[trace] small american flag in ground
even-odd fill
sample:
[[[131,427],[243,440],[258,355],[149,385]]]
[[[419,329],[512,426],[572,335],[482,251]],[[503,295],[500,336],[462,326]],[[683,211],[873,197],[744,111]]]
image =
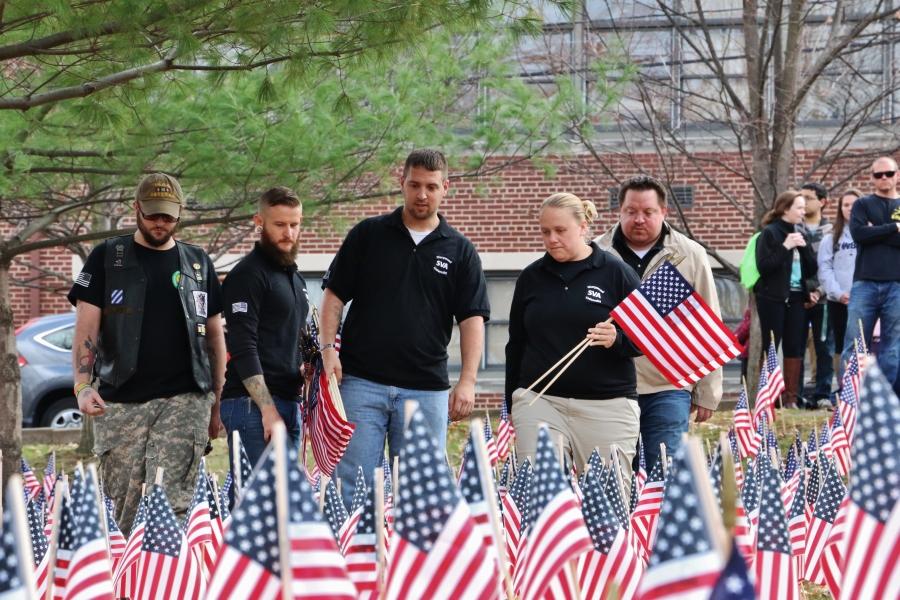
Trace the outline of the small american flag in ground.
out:
[[[732,540],[731,554],[727,563],[710,595],[708,600],[756,600],[756,594],[754,586],[749,574],[747,565],[742,555],[738,550],[735,540]]]
[[[256,600],[274,600],[280,596],[281,572],[277,523],[274,461],[271,445],[260,459],[260,467],[256,470],[244,489],[243,500],[232,513],[230,525],[226,530],[223,545],[209,584],[206,600],[227,599],[243,600],[249,598]]]
[[[645,565],[649,558],[650,548],[658,519],[665,488],[661,459],[659,459],[652,468],[638,500],[637,505],[631,516],[631,530],[636,541],[637,550]]]
[[[509,454],[510,450],[510,445],[515,439],[515,429],[510,420],[505,401],[501,403],[496,443],[499,461],[505,461]]]
[[[327,522],[332,530],[333,535],[336,540],[340,539],[340,532],[344,524],[349,517],[348,513],[338,492],[333,480],[329,480],[324,491],[323,513]]]
[[[47,551],[49,546],[47,537],[44,533],[44,523],[43,506],[34,500],[27,503],[26,507],[33,558],[33,564],[35,568],[35,585],[38,597],[45,598],[48,581],[49,556]]]
[[[671,468],[659,517],[658,531],[648,566],[640,583],[638,597],[644,599],[665,598],[683,594],[685,598],[691,597],[702,598],[707,596],[719,578],[725,560],[714,548],[711,533],[707,528],[707,519],[703,514],[696,484],[685,447],[676,452]]]
[[[377,563],[375,507],[373,501],[374,489],[365,494],[363,504],[359,509],[359,519],[344,552],[350,579],[355,584],[360,600],[369,600],[377,597]]]
[[[804,561],[808,524],[806,514],[806,477],[804,469],[799,469],[800,478],[798,486],[787,515],[789,534],[791,545],[791,552],[795,562],[795,572],[801,575],[804,571]]]
[[[32,591],[27,588],[25,579],[23,575],[24,561],[30,560],[30,557],[18,555],[17,546],[15,535],[12,511],[7,508],[2,513],[2,530],[0,530],[0,598],[15,600],[31,598]]]
[[[821,558],[840,507],[846,494],[846,488],[835,466],[834,461],[827,461],[823,486],[818,495],[813,514],[808,530],[805,557],[805,569],[801,576],[808,581],[821,585],[825,583],[824,575]]]
[[[489,415],[486,415],[484,422],[484,435],[489,459],[492,467],[499,461],[499,454],[497,446],[492,434],[491,424]]]
[[[112,501],[109,497],[105,497],[104,502],[106,522],[106,527],[109,538],[109,543],[110,557],[112,561],[112,570],[115,571],[119,562],[123,555],[127,543],[125,538],[114,517],[114,506]]]
[[[850,472],[850,446],[846,435],[846,431],[840,413],[839,407],[835,406],[833,412],[833,417],[831,423],[831,438],[832,450],[841,476],[847,476]]]
[[[843,375],[840,393],[838,395],[838,405],[845,431],[848,443],[852,445],[858,409],[858,389],[854,382],[858,381],[859,373],[858,363],[855,355],[850,358],[848,366]]]
[[[348,575],[346,562],[338,549],[329,527],[323,520],[313,496],[313,490],[299,468],[295,451],[289,449],[286,461],[288,497],[288,534],[290,546],[291,585],[291,596],[294,600],[303,599],[316,600],[326,598],[334,600],[357,598],[355,587]]]
[[[527,457],[520,467],[518,473],[507,494],[503,497],[502,504],[503,508],[502,513],[506,542],[507,558],[511,571],[516,564],[521,537],[523,516],[530,502],[530,498],[533,481],[533,470],[530,461]]]
[[[463,497],[468,504],[477,528],[483,536],[485,545],[493,560],[497,559],[494,549],[493,532],[488,504],[483,491],[483,485],[479,470],[477,452],[466,452],[466,458],[460,472],[459,487]],[[469,448],[472,443],[470,436]]]
[[[755,457],[757,452],[760,441],[755,430],[752,425],[747,393],[746,387],[742,385],[733,413],[734,429],[737,440],[740,457],[743,459]]]
[[[24,457],[20,459],[20,467],[23,479],[23,484],[26,500],[37,495],[42,488],[41,482],[36,477],[34,472]]]
[[[386,582],[385,598],[437,599],[493,597],[500,584],[500,576],[495,562],[488,559],[480,532],[476,530],[474,520],[454,483],[443,453],[439,451],[424,418],[419,411],[414,411],[404,437],[401,455],[400,483],[395,506],[395,529],[391,544],[392,554]]]
[[[147,518],[138,569],[139,577],[136,598],[140,600],[148,600],[160,598],[178,598],[182,600],[197,599],[203,595],[203,580],[200,568],[193,554],[189,549],[182,529],[174,514],[162,487],[154,484],[147,500]]]
[[[764,367],[761,371],[757,398],[754,408],[753,422],[755,426],[764,416],[768,423],[775,422],[775,407],[776,401],[785,388],[782,371],[778,363],[777,352],[773,341],[770,342]]]
[[[101,509],[97,501],[98,490],[93,470],[88,470],[84,479],[83,489],[76,499],[74,495],[72,511],[75,525],[72,535],[72,555],[68,568],[68,575],[64,597],[66,600],[113,599],[113,584],[111,574],[111,564],[108,553],[107,544],[100,521]]]
[[[778,471],[769,464],[762,462],[757,465],[757,476],[761,485],[760,510],[755,568],[757,589],[760,600],[799,600],[798,574],[794,570],[788,526],[781,497],[781,483]]]
[[[138,569],[146,523],[147,497],[141,499],[138,510],[131,528],[131,534],[127,542],[122,556],[116,568],[114,579],[115,594],[117,598],[131,598],[135,596],[138,582]]]
[[[55,488],[57,476],[56,473],[56,460],[55,451],[52,451],[44,470],[43,482],[43,487],[44,495],[48,502],[55,493]]]
[[[572,576],[568,569],[568,562],[591,550],[593,544],[577,500],[562,470],[547,427],[542,425],[538,431],[537,447],[535,457],[535,484],[529,509],[529,526],[523,534],[526,538],[526,542],[518,558],[516,584],[523,598],[539,598],[559,584],[565,590]]]
[[[195,556],[204,573],[204,580],[208,580],[210,568],[214,561],[207,561],[207,555],[211,550],[213,541],[212,522],[210,516],[210,508],[207,489],[208,483],[204,459],[201,459],[197,479],[195,483],[195,490],[184,526],[188,548]]]
[[[867,368],[861,387],[857,428],[852,450],[853,475],[850,485],[844,552],[845,558],[840,598],[900,598],[900,510],[897,505],[900,493],[900,402],[874,360]]]
[[[607,498],[595,471],[591,470],[585,476],[583,491],[584,497],[582,509],[594,548],[579,558],[577,572],[579,586],[582,592],[582,597],[603,599],[608,597],[611,583],[615,583],[618,588],[618,599],[628,600],[634,596],[643,568],[642,560],[637,556],[628,540],[627,532],[622,526]]]
[[[68,498],[63,494],[59,500],[62,504],[60,512],[59,528],[56,551],[56,559],[52,576],[53,596],[54,600],[63,600],[69,573],[69,567],[73,552],[74,536],[77,532],[73,511],[73,500],[80,493],[77,488],[79,479],[75,476],[72,480],[72,491]]]
[[[612,316],[630,338],[671,384],[681,388],[695,383],[741,352],[742,348],[733,334],[671,263],[667,261],[611,312]]]

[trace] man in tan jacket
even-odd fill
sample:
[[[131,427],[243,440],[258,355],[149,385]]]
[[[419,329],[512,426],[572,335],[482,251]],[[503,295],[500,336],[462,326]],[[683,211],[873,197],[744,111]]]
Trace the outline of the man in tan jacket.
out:
[[[719,303],[710,265],[704,248],[666,224],[667,200],[665,189],[659,181],[647,176],[636,176],[624,182],[619,191],[620,216],[618,225],[594,240],[600,247],[619,257],[637,272],[643,282],[666,260],[676,262],[678,270],[707,303],[714,312],[720,313]],[[717,407],[722,397],[722,369],[715,370],[691,388],[678,389],[669,383],[647,358],[642,356],[635,359],[641,416],[640,431],[643,441],[648,467],[652,467],[660,454],[660,444],[665,443],[668,454],[680,447],[681,435],[688,430],[690,413],[695,412],[696,423],[706,421]]]

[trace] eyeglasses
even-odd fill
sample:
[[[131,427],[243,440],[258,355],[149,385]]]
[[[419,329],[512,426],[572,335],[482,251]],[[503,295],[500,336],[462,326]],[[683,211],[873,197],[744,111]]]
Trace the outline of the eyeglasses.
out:
[[[871,176],[875,179],[887,178],[891,178],[895,176],[896,172],[897,171],[891,170],[889,171],[873,172]]]
[[[164,223],[171,224],[176,223],[179,219],[178,217],[174,217],[170,215],[163,213],[159,213],[148,215],[143,212],[142,209],[138,208],[138,211],[143,219],[149,221],[158,221],[162,220]]]

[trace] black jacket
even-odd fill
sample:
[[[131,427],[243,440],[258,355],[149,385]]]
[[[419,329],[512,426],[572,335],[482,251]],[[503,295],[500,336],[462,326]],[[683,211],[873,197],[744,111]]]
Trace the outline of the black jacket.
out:
[[[858,249],[853,279],[857,281],[863,280],[878,281],[900,281],[900,233],[897,229],[897,224],[900,220],[900,198],[889,199],[874,194],[859,199],[853,205],[849,227],[853,239],[858,245]]]
[[[793,233],[796,227],[780,218],[765,227],[758,238],[756,246],[756,262],[760,277],[754,288],[755,295],[769,300],[786,301],[790,294],[790,285],[793,257],[793,251],[785,248],[783,244],[788,234]],[[817,273],[817,262],[809,237],[804,235],[807,245],[803,247],[798,247],[801,267],[801,283],[805,296],[815,289],[815,277]]]

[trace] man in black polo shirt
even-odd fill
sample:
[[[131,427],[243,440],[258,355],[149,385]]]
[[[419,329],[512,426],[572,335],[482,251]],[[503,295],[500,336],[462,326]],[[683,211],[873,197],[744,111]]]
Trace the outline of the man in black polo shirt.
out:
[[[239,432],[250,461],[254,466],[262,454],[276,422],[283,421],[287,429],[289,440],[298,448],[300,438],[299,391],[303,381],[300,371],[301,360],[299,338],[309,311],[305,281],[297,270],[296,260],[302,216],[302,205],[294,192],[286,187],[275,187],[265,192],[259,200],[258,211],[254,218],[260,237],[253,250],[232,269],[222,285],[227,327],[226,342],[229,355],[221,411],[222,420],[226,428],[230,448],[233,430]]]
[[[441,448],[445,446],[448,415],[455,421],[467,417],[474,406],[474,386],[484,338],[484,323],[489,317],[488,295],[480,261],[473,244],[451,226],[436,212],[449,187],[447,161],[439,151],[418,149],[407,157],[400,181],[405,205],[388,214],[363,220],[349,231],[325,278],[320,333],[325,371],[337,375],[347,416],[357,426],[338,468],[345,503],[352,498],[357,467],[361,466],[370,485],[375,467],[381,465],[386,437],[392,459],[401,445],[404,423],[403,413],[405,400],[417,400]],[[447,352],[454,316],[459,324],[462,365],[458,382],[451,392],[447,373]],[[342,331],[340,359],[333,346],[343,307],[352,300]]]

